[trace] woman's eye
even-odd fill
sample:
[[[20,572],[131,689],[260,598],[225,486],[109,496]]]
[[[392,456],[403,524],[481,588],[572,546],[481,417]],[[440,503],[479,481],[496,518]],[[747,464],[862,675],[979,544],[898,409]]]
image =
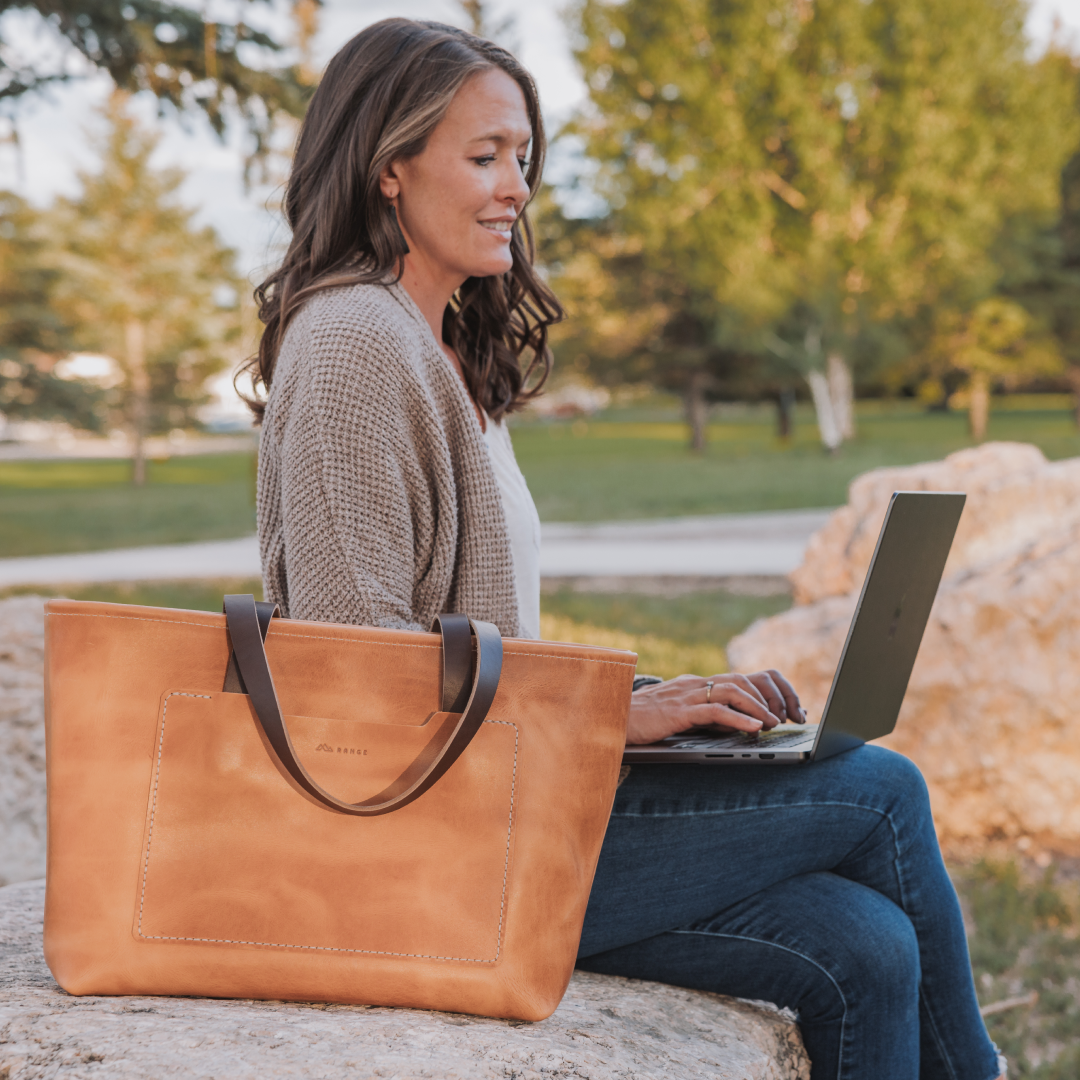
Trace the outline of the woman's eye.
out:
[[[479,157],[473,159],[475,163],[484,168],[495,160],[495,155],[488,155]]]
[[[530,163],[528,159],[520,158],[518,160],[522,171],[524,174],[528,170]]]

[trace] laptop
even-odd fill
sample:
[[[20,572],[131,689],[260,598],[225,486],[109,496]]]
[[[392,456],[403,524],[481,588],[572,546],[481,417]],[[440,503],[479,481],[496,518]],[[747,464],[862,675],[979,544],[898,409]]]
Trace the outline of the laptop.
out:
[[[781,724],[770,731],[753,734],[696,728],[653,744],[626,747],[623,764],[798,765],[828,758],[893,731],[967,495],[953,492],[893,492],[820,722],[815,725]]]

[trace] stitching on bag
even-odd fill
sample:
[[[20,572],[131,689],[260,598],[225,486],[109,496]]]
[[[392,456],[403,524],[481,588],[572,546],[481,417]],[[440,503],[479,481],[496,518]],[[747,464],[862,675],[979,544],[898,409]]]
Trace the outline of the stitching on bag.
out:
[[[511,802],[508,823],[497,944],[494,957],[487,960],[468,957],[455,957],[311,945],[298,945],[285,943],[143,934],[142,925],[153,825],[157,807],[157,795],[160,777],[168,700],[174,696],[212,700],[211,695],[173,692],[166,697],[163,707],[156,768],[139,905],[138,936],[146,940],[249,945],[312,951],[324,951],[410,958],[481,963],[495,963],[501,954],[510,848],[514,816],[519,738],[519,730],[516,724],[506,721],[485,720],[484,724],[495,724],[512,727],[515,734],[514,757],[511,784]]]
[[[219,625],[178,620],[125,616],[69,612],[47,612],[46,617],[71,617],[116,619],[126,621],[143,621],[156,623],[198,627],[209,629],[219,629]]]
[[[148,829],[146,854],[144,862],[139,908],[139,932],[142,937],[142,923],[146,883],[153,827],[157,806],[157,796],[160,777],[166,716],[169,698],[176,696],[212,700],[211,695],[178,692],[168,694],[163,704],[161,729],[159,740],[153,793],[151,803],[150,819]]]
[[[504,873],[500,907],[500,912],[496,951],[494,959],[497,961],[501,952],[503,923],[504,919],[511,836],[512,831],[516,790],[516,773],[518,754],[519,730],[515,724],[505,721],[485,721],[483,722],[513,727],[515,736],[514,759],[511,784],[511,803],[508,824],[506,848],[504,859]]]
[[[405,643],[348,639],[312,635],[290,634],[272,628],[271,632],[275,638],[285,638],[306,639],[322,641],[333,641],[353,645],[362,645],[377,644],[395,647],[438,649],[440,645],[413,645]],[[618,666],[637,667],[626,662],[603,660],[581,657],[571,657],[548,654],[527,653],[514,653],[515,658],[541,658],[577,662],[597,663]]]
[[[424,645],[378,640],[361,640],[314,635],[289,634],[271,627],[271,632],[273,637],[323,641],[333,641],[353,645],[377,645],[418,649],[439,649],[439,644]],[[158,619],[85,613],[61,612],[48,612],[46,616],[53,616],[118,619],[125,621],[140,621],[214,629],[220,629],[219,624],[207,624],[177,620]],[[536,654],[529,652],[514,655],[524,658],[540,658],[574,662],[584,662],[636,668],[636,664],[620,661],[603,660],[584,657],[570,657],[551,654]]]

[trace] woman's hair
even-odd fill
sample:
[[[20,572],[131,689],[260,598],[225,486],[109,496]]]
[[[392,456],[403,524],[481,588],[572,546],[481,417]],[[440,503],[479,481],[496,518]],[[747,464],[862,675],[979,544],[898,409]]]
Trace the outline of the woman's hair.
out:
[[[400,279],[407,249],[393,210],[380,189],[380,172],[390,163],[419,155],[459,89],[473,74],[499,67],[522,89],[532,129],[531,154],[525,177],[533,196],[539,186],[546,146],[537,92],[531,76],[511,54],[494,43],[448,25],[394,18],[375,23],[354,37],[333,57],[311,102],[300,131],[283,207],[293,236],[282,265],[254,290],[264,330],[258,351],[242,369],[251,374],[253,390],[271,385],[277,356],[290,321],[306,300],[322,289]],[[535,245],[531,225],[523,211],[511,231],[512,269],[498,276],[468,278],[448,305],[443,319],[443,336],[459,356],[470,393],[494,420],[524,406],[539,390],[551,369],[547,328],[562,317],[562,307],[534,269]],[[264,407],[257,396],[246,400],[260,421]],[[521,355],[528,349],[532,355],[523,373]],[[538,373],[531,388],[525,384]]]

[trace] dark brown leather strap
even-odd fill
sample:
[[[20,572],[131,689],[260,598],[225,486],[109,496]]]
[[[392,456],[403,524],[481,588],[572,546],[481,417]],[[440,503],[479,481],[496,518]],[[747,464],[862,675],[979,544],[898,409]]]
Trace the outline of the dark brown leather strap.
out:
[[[235,650],[232,650],[228,662],[223,688],[223,692],[246,694],[247,691],[237,666]],[[254,601],[262,640],[265,641],[271,619],[279,614],[277,604],[263,601]]]
[[[261,727],[281,765],[303,790],[329,809],[355,816],[378,816],[402,808],[431,788],[460,756],[481,726],[493,701],[501,673],[502,644],[498,629],[491,624],[457,615],[441,615],[437,620],[443,639],[443,712],[461,714],[442,746],[429,746],[391,785],[373,797],[356,804],[344,802],[317,785],[297,759],[284,721],[267,661],[262,630],[252,594],[224,596],[224,609],[239,674],[246,687]],[[476,664],[471,664],[472,638],[476,640]],[[473,668],[471,681],[461,673]]]
[[[442,634],[442,678],[441,707],[444,712],[463,712],[471,692],[472,650],[472,633],[468,616],[456,613],[445,613],[436,617],[433,628]]]

